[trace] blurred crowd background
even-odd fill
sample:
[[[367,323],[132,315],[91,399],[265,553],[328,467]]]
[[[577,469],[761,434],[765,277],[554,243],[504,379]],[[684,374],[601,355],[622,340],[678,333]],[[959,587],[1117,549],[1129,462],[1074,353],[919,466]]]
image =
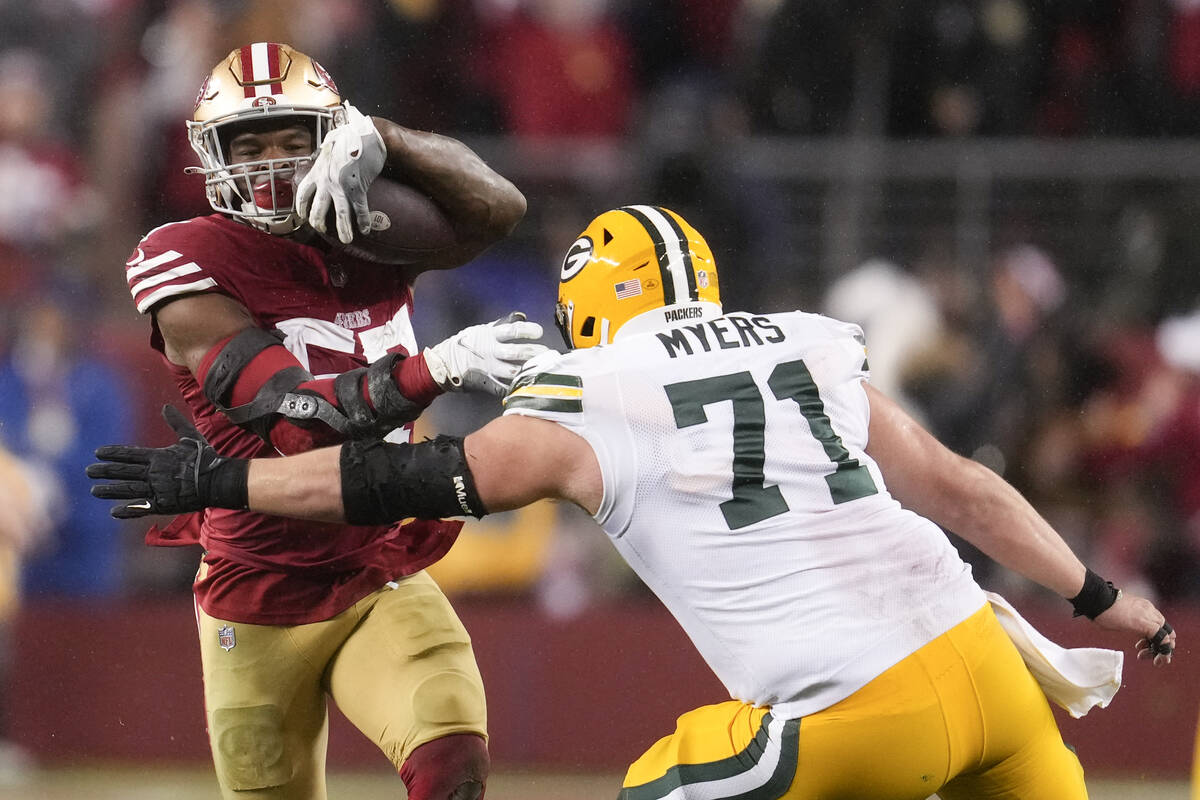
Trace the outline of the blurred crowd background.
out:
[[[1020,487],[1101,575],[1166,602],[1200,602],[1200,2],[1188,0],[390,0],[0,0],[0,443],[15,456],[0,502],[0,569],[21,570],[24,595],[106,597],[187,592],[198,554],[142,547],[143,525],[119,526],[87,492],[83,469],[100,443],[166,440],[157,409],[176,398],[126,290],[122,265],[142,234],[164,222],[210,212],[183,131],[201,81],[232,47],[258,40],[285,41],[320,60],[361,110],[464,139],[526,192],[530,212],[512,237],[466,268],[418,280],[416,328],[425,343],[517,307],[545,325],[549,335],[560,255],[592,216],[614,205],[641,202],[671,206],[703,231],[717,256],[727,310],[816,310],[864,325],[876,384],[896,396],[953,449],[987,464]],[[609,595],[642,592],[583,515],[549,505],[471,525],[438,575],[451,593],[526,593],[563,616]],[[498,411],[495,403],[446,397],[426,417],[425,428],[463,434]],[[1033,591],[963,547],[986,586],[1017,596]]]

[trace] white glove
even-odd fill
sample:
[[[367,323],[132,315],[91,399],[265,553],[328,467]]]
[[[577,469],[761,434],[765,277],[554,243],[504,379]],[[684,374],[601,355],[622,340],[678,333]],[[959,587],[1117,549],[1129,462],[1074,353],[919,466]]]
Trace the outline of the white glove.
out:
[[[423,352],[433,380],[445,391],[482,391],[501,397],[507,392],[512,380],[526,361],[548,350],[546,346],[531,342],[543,336],[542,325],[527,321],[522,312],[512,312],[506,317],[490,323],[470,326]]]
[[[331,203],[335,211],[338,239],[347,245],[353,241],[352,212],[359,231],[364,234],[370,232],[370,216],[366,190],[382,170],[386,159],[386,148],[382,138],[372,121],[347,102],[345,106],[347,121],[326,133],[311,168],[297,186],[296,203],[297,213],[319,232],[326,233],[326,219]]]

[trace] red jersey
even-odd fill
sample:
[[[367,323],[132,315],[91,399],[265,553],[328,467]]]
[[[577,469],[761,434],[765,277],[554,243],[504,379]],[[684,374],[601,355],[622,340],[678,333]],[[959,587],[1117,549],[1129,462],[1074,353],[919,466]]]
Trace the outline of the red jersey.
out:
[[[315,378],[328,377],[363,366],[391,352],[414,353],[417,347],[411,323],[412,289],[406,271],[400,267],[358,261],[266,233],[216,213],[158,227],[142,239],[125,268],[130,290],[139,311],[146,314],[166,299],[202,292],[221,292],[244,305],[262,328],[283,331],[284,345]],[[194,585],[199,604],[211,617],[255,624],[295,624],[329,619],[390,580],[418,571],[443,556],[455,539],[461,522],[416,522],[386,526],[357,526],[311,522],[225,509],[208,509],[201,514],[178,518],[163,530],[152,529],[146,540],[153,545],[202,544],[209,567],[206,577]],[[221,454],[246,458],[278,455],[269,443],[229,422],[208,400],[189,369],[167,363],[199,429]],[[163,339],[152,316],[151,346],[163,353]],[[411,425],[388,438],[410,441]]]

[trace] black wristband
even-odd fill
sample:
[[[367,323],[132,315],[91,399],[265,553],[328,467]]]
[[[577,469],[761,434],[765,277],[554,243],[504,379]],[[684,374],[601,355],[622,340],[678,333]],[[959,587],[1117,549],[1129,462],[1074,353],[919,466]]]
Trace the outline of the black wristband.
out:
[[[222,457],[217,459],[198,477],[198,492],[206,506],[233,509],[245,509],[248,505],[248,473],[250,461],[247,459]]]
[[[1087,569],[1082,589],[1076,596],[1070,599],[1074,609],[1074,616],[1085,616],[1092,620],[1110,608],[1116,601],[1121,593],[1114,587],[1111,581],[1107,581],[1090,569]]]

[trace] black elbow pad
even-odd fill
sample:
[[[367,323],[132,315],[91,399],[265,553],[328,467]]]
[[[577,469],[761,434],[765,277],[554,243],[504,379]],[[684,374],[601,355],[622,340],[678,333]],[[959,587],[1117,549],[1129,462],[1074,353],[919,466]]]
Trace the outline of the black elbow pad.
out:
[[[481,517],[487,513],[479,497],[465,455],[462,437],[439,436],[432,440],[416,444],[392,444],[377,440],[354,440],[343,445],[340,457],[341,482],[344,511],[347,522],[357,525],[374,525],[397,521],[409,517],[429,519],[457,516]]]

